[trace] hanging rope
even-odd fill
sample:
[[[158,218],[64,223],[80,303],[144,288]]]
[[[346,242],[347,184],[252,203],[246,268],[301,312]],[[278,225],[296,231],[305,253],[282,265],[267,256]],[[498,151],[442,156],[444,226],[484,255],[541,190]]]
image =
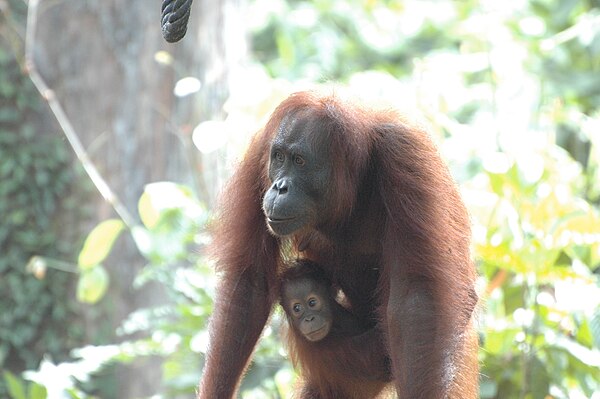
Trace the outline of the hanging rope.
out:
[[[166,41],[172,43],[177,42],[185,36],[191,8],[192,0],[163,0],[161,22],[163,36]]]

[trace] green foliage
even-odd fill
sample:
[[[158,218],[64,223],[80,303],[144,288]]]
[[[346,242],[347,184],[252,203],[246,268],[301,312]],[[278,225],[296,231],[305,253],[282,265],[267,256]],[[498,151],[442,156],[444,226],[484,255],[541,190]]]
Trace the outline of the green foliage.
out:
[[[323,1],[287,1],[280,0],[272,2],[257,1],[255,8],[262,13],[259,24],[254,27],[253,44],[254,56],[274,76],[292,79],[307,78],[313,80],[343,80],[356,71],[379,70],[405,75],[411,71],[413,57],[426,54],[439,48],[453,47],[457,42],[447,33],[455,28],[455,22],[438,14],[439,19],[423,21],[423,26],[413,36],[414,22],[407,20],[399,24],[390,24],[389,14],[401,12],[404,8],[403,3],[394,1],[376,2],[357,0],[339,2]]]
[[[88,378],[110,363],[119,362],[126,363],[138,357],[156,355],[163,356],[163,396],[168,397],[192,392],[197,385],[208,340],[206,328],[212,305],[216,280],[213,269],[200,254],[209,237],[203,229],[209,214],[188,188],[171,183],[163,182],[148,185],[139,201],[138,208],[142,224],[128,230],[148,263],[135,282],[136,288],[151,282],[158,282],[166,289],[171,301],[168,306],[139,310],[131,314],[118,331],[119,336],[128,337],[142,334],[145,338],[126,341],[119,345],[91,346],[74,351],[75,361],[56,365],[44,360],[38,371],[26,373],[26,378],[45,386],[50,390],[78,398],[88,398],[82,386],[95,383],[84,384]],[[242,386],[244,392],[289,392],[292,372],[280,350],[278,332],[281,318],[277,316],[265,333],[254,362]],[[88,236],[79,257],[80,281],[90,292],[104,292],[106,281],[89,279],[86,274],[97,267],[111,250],[115,239],[125,226],[115,220],[109,220],[99,224]],[[94,302],[102,298],[100,294],[93,298]],[[87,297],[78,299],[89,302]],[[276,378],[271,378],[276,370]]]
[[[139,287],[152,281],[161,283],[167,290],[172,301],[169,306],[152,309],[141,309],[133,313],[122,325],[119,334],[126,337],[143,332],[146,338],[123,342],[119,345],[87,347],[73,352],[77,361],[55,365],[47,361],[43,362],[38,371],[27,373],[27,378],[42,384],[55,392],[79,398],[86,398],[85,390],[81,388],[90,374],[94,374],[107,364],[117,362],[128,362],[140,356],[160,355],[164,357],[164,389],[168,398],[178,393],[193,391],[197,381],[205,348],[206,335],[201,327],[206,325],[211,309],[214,281],[212,269],[201,259],[197,248],[207,242],[202,227],[207,222],[207,212],[197,201],[189,189],[170,183],[155,183],[147,186],[139,202],[139,212],[143,225],[135,226],[126,231],[133,237],[141,253],[145,256],[149,263],[136,280],[135,285]],[[97,273],[100,264],[109,253],[118,234],[126,227],[119,220],[106,220],[92,230],[88,236],[79,257],[79,284],[78,297],[81,301],[93,303],[102,298],[107,284],[106,277],[92,277],[89,273]],[[61,378],[52,378],[50,371]],[[93,381],[86,385],[94,386]]]
[[[600,382],[596,377],[600,371],[600,348],[597,344],[599,331],[592,329],[600,309],[598,276],[593,274],[593,270],[600,262],[600,213],[578,196],[577,173],[579,169],[574,161],[559,151],[557,156],[546,156],[542,168],[533,180],[523,179],[527,172],[519,163],[507,164],[502,172],[482,169],[481,182],[488,199],[472,209],[482,236],[476,242],[476,252],[480,260],[480,270],[489,282],[485,298],[487,311],[482,319],[485,329],[481,355],[484,375],[482,398],[511,397],[544,398],[551,394],[555,397],[569,397],[575,390],[588,397],[600,389]]]
[[[9,397],[12,399],[47,399],[47,392],[45,387],[36,383],[30,383],[28,384],[23,381],[19,379],[9,371],[4,371],[4,378],[8,391]]]
[[[104,260],[108,254],[119,234],[123,229],[125,227],[123,222],[117,219],[113,219],[102,222],[89,233],[87,238],[81,251],[78,259],[78,263],[80,270],[85,271],[90,269]]]
[[[599,3],[595,1],[561,0],[534,0],[529,2],[433,1],[344,1],[258,0],[252,3],[254,56],[273,77],[318,81],[331,79],[347,81],[365,95],[377,94],[394,103],[417,105],[440,135],[441,149],[460,183],[474,222],[474,255],[480,271],[481,398],[547,398],[596,397],[600,389],[600,211],[600,56]],[[214,297],[215,275],[201,251],[209,238],[203,228],[208,214],[187,188],[168,183],[149,185],[137,205],[142,225],[124,227],[117,221],[106,222],[90,233],[79,259],[81,300],[93,302],[101,298],[108,282],[101,265],[119,233],[130,234],[148,263],[135,282],[136,288],[149,282],[161,283],[173,301],[168,306],[134,312],[118,331],[124,338],[142,334],[143,338],[112,346],[82,348],[74,362],[51,367],[62,371],[64,387],[47,377],[48,361],[27,378],[63,392],[73,392],[77,384],[109,362],[127,362],[139,356],[158,355],[163,356],[163,396],[192,393],[198,381],[208,341],[206,326]],[[277,313],[267,327],[242,388],[242,397],[289,397],[294,375],[278,340],[280,317]],[[233,94],[227,112],[253,129],[261,123],[273,100],[283,95],[281,81],[248,79],[244,99]]]
[[[0,369],[17,371],[37,366],[42,355],[48,353],[59,358],[64,357],[67,349],[80,341],[81,329],[73,320],[74,309],[69,300],[72,275],[37,268],[36,278],[28,274],[27,265],[31,257],[40,253],[55,259],[73,259],[76,249],[78,232],[73,226],[83,214],[80,191],[73,190],[79,176],[72,168],[70,154],[59,138],[45,132],[46,128],[39,123],[41,112],[39,96],[10,54],[0,48],[0,218],[0,342]],[[0,396],[4,396],[4,384],[0,382]],[[59,220],[56,215],[71,215]]]
[[[109,283],[109,275],[101,264],[109,253],[115,241],[125,226],[122,221],[116,219],[112,219],[103,222],[94,228],[89,234],[80,253],[78,260],[78,265],[80,276],[77,288],[77,297],[79,301],[92,304],[101,299],[107,291]]]

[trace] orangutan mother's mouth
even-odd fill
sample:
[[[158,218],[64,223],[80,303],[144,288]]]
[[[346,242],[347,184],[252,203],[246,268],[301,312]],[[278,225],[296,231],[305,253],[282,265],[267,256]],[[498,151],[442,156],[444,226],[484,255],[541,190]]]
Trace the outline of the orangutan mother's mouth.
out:
[[[267,218],[268,223],[273,224],[282,223],[286,223],[291,221],[295,219],[296,218],[292,217],[290,218]]]

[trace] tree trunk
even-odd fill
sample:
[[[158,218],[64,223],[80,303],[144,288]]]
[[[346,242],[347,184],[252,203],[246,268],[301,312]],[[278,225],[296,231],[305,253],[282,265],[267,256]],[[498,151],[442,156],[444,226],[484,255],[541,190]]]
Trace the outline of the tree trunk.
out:
[[[219,161],[198,159],[197,151],[190,149],[191,128],[201,120],[221,117],[223,103],[228,95],[228,76],[230,68],[245,56],[245,38],[241,20],[242,10],[238,0],[198,0],[194,3],[187,36],[178,44],[170,45],[162,39],[160,27],[160,0],[136,0],[70,0],[66,1],[42,1],[40,5],[35,50],[36,63],[40,72],[57,96],[94,163],[113,190],[132,214],[137,215],[137,203],[145,184],[155,181],[167,180],[196,185],[206,202],[211,203],[218,188],[206,185],[200,171]],[[133,278],[145,263],[129,238],[119,240],[107,264],[111,278],[111,288],[106,300],[110,303],[112,326],[116,327],[133,310],[162,302],[166,299],[156,287],[132,291]],[[134,365],[118,372],[119,385],[116,397],[124,399],[151,395],[157,391],[160,380],[160,364],[155,361],[140,366]],[[189,75],[198,77],[203,85],[198,95],[179,99],[174,98],[173,89],[176,79]],[[90,226],[116,214],[98,195],[96,206],[96,220],[91,221]],[[103,321],[87,314],[88,338],[95,339]],[[154,58],[157,51],[168,51],[175,58],[172,66],[160,64]]]

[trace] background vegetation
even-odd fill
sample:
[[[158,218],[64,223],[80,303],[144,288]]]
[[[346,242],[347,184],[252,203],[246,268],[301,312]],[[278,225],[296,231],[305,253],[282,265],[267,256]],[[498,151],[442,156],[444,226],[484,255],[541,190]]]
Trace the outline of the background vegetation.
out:
[[[58,360],[65,359],[65,351],[83,342],[82,326],[75,321],[76,305],[73,301],[72,278],[64,272],[46,276],[44,270],[38,269],[33,279],[33,264],[27,265],[32,256],[42,253],[51,259],[61,259],[78,250],[83,232],[77,225],[77,221],[85,215],[85,209],[78,204],[85,196],[86,190],[74,189],[75,182],[81,183],[80,170],[72,165],[68,151],[57,134],[53,135],[37,124],[31,116],[42,112],[42,102],[32,84],[9,53],[0,47],[0,187],[0,324],[0,364],[11,364],[20,369],[36,368],[43,355],[53,356]],[[58,218],[64,214],[69,218]]]
[[[243,151],[245,141],[264,121],[273,107],[288,93],[311,84],[332,81],[341,82],[367,99],[380,98],[401,108],[416,110],[431,127],[472,211],[475,256],[480,274],[481,398],[600,398],[600,2],[592,0],[469,1],[278,1],[256,0],[247,5],[252,61],[235,75],[223,118],[198,124],[192,137],[200,152],[226,154],[233,160]],[[198,192],[183,185],[165,182],[147,185],[138,202],[138,223],[126,224],[120,219],[107,219],[92,230],[75,254],[71,245],[84,240],[66,239],[49,227],[58,192],[68,208],[75,195],[64,195],[73,169],[65,160],[65,148],[49,150],[39,127],[27,127],[26,118],[37,100],[5,50],[0,79],[0,245],[0,307],[0,326],[0,366],[10,363],[12,372],[5,371],[5,388],[12,398],[113,397],[97,379],[112,365],[150,356],[163,358],[160,398],[189,397],[197,384],[207,343],[206,325],[211,309],[215,277],[201,250],[210,238],[204,230],[212,212]],[[80,345],[67,360],[64,351],[79,342],[75,323],[66,336],[63,329],[77,298],[81,302],[102,304],[113,281],[106,267],[113,245],[126,238],[131,239],[146,263],[132,283],[135,290],[153,283],[166,291],[165,304],[136,310],[121,323],[114,345]],[[288,397],[295,377],[279,341],[280,316],[277,312],[266,330],[240,394],[245,398]],[[72,260],[69,269],[77,273],[42,273],[49,264],[29,262],[39,280],[24,272],[31,255]],[[60,289],[69,281],[77,286],[76,292]],[[41,313],[47,321],[42,341]],[[6,356],[18,356],[22,361],[9,363]],[[35,297],[18,295],[33,290],[39,293]],[[180,90],[192,82],[179,81]]]

